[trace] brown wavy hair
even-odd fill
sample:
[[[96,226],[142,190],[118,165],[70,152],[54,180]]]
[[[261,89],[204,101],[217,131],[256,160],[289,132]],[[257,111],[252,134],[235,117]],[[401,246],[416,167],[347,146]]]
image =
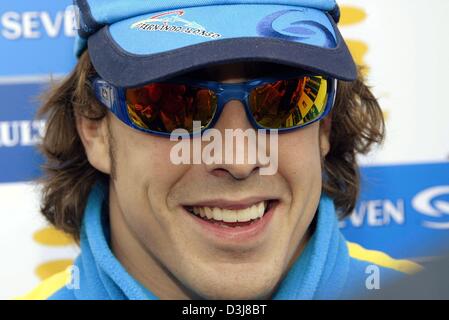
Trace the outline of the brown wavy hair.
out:
[[[43,104],[38,112],[38,116],[47,118],[46,132],[39,148],[47,160],[43,166],[45,175],[38,181],[43,185],[41,212],[51,224],[72,236],[75,240],[79,241],[82,218],[89,192],[94,184],[99,180],[108,181],[109,177],[92,167],[88,161],[75,125],[75,114],[95,120],[102,120],[107,114],[107,109],[96,100],[88,79],[96,74],[86,51],[81,57],[72,73],[60,83],[56,85],[43,96]],[[385,134],[384,118],[378,102],[366,84],[361,71],[355,83],[339,81],[335,105],[330,115],[332,122],[330,136],[330,150],[323,162],[323,184],[322,191],[327,193],[333,199],[340,219],[348,216],[353,210],[359,194],[360,184],[359,170],[355,155],[368,153],[373,145],[383,142]]]

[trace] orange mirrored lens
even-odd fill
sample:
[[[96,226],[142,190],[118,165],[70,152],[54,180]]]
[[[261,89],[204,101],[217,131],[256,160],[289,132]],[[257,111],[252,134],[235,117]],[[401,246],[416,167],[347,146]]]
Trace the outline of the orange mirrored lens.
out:
[[[193,132],[193,121],[201,121],[201,126],[205,127],[209,125],[217,108],[217,97],[213,92],[207,89],[181,84],[157,83],[153,83],[145,86],[134,89],[126,89],[127,111],[132,122],[139,128],[165,133],[169,133],[176,129],[184,129],[189,132]]]
[[[255,88],[250,95],[250,108],[256,122],[261,126],[270,129],[292,128],[302,126],[315,120],[324,113],[327,102],[328,94],[327,80],[319,76],[312,76],[288,80],[281,80]]]

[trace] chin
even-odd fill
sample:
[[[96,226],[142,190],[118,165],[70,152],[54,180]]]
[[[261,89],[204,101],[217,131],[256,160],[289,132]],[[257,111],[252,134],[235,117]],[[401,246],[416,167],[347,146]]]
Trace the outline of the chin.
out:
[[[254,272],[254,268],[253,271],[245,271],[246,275],[241,272],[226,272],[225,269],[222,273],[208,276],[201,276],[201,281],[196,281],[194,290],[202,299],[219,300],[248,300],[269,299],[280,279],[280,272],[273,273],[266,270],[264,272],[258,271]]]
[[[213,300],[259,300],[270,299],[273,292],[275,286],[269,286],[265,283],[258,285],[251,282],[250,286],[245,286],[241,284],[225,285],[220,286],[213,288],[209,288],[212,290],[208,290],[201,295],[204,299]]]

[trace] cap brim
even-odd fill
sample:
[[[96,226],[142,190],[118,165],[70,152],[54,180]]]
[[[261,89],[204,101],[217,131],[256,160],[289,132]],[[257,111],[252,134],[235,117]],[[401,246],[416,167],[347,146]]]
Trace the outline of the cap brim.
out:
[[[154,81],[159,81],[214,64],[248,61],[262,61],[281,64],[308,70],[315,73],[327,75],[341,80],[352,81],[357,78],[357,69],[352,57],[338,29],[330,15],[319,10],[294,6],[276,5],[221,5],[189,8],[167,12],[147,14],[129,19],[104,27],[88,39],[88,49],[93,65],[101,77],[115,86],[124,87],[131,87]]]

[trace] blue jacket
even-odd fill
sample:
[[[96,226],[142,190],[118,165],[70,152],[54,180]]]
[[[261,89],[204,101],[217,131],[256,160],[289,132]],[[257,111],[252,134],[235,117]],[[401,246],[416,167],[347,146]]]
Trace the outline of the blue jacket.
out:
[[[378,277],[380,289],[391,280],[419,270],[420,266],[410,261],[393,259],[382,252],[367,250],[356,244],[347,242],[339,229],[338,222],[333,201],[323,192],[319,205],[316,230],[298,259],[293,265],[273,296],[274,299],[332,299],[357,297],[367,292],[367,287],[377,286],[373,276]],[[74,262],[73,266],[46,279],[31,292],[20,298],[27,299],[159,299],[130,275],[115,257],[109,246],[109,236],[108,213],[103,210],[103,203],[107,196],[107,187],[96,184],[89,196],[83,219],[80,241],[81,252]]]

